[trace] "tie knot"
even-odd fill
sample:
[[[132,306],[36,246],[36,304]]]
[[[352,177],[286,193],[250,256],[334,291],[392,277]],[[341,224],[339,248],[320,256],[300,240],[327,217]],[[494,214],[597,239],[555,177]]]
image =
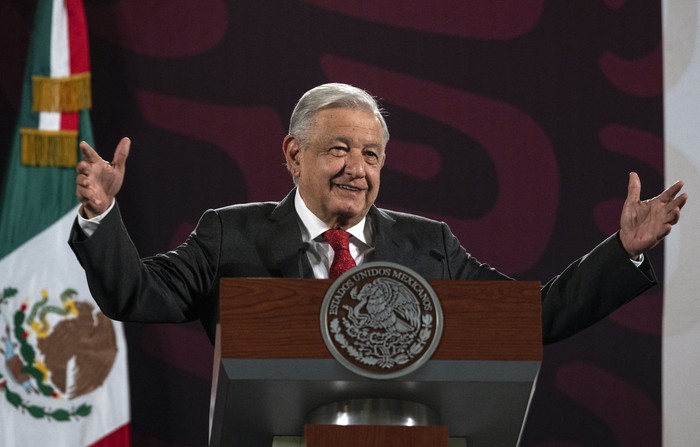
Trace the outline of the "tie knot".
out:
[[[339,229],[332,229],[326,231],[323,235],[325,240],[330,244],[334,251],[343,250],[349,250],[349,239],[350,235],[347,231]]]
[[[345,272],[356,266],[356,263],[349,250],[349,240],[350,234],[343,230],[336,229],[326,231],[323,235],[325,239],[333,249],[334,253],[331,265],[329,269],[329,278],[333,279],[337,278]]]

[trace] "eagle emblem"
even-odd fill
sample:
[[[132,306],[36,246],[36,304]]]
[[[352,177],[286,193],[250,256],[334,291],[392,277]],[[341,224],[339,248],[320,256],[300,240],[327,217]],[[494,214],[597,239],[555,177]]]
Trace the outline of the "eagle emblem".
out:
[[[23,299],[16,307],[11,304],[17,300],[17,289],[5,287],[0,298],[0,325],[0,354],[4,361],[0,363],[0,392],[12,406],[38,419],[61,421],[75,420],[91,415],[92,406],[83,398],[102,386],[115,361],[117,353],[116,335],[111,321],[105,316],[89,301],[79,300],[76,290],[68,289],[61,293],[59,299],[52,300],[47,291],[43,289],[41,299],[35,300]]]
[[[416,369],[428,359],[438,344],[442,330],[442,313],[438,299],[429,284],[416,273],[405,267],[391,263],[368,263],[350,270],[335,281],[326,294],[322,307],[321,316],[322,331],[326,345],[337,360],[353,372],[372,378],[392,378],[407,374]]]

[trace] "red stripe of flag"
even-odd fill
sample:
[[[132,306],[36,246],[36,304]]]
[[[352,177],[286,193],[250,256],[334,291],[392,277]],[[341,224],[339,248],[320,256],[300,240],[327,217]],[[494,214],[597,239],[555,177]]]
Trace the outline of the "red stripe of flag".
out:
[[[86,19],[82,0],[65,0],[65,5],[67,13],[68,27],[68,34],[70,73],[73,74],[86,72],[90,70],[89,57],[89,50]]]
[[[66,9],[67,19],[70,73],[71,75],[90,71],[89,56],[89,50],[86,19],[82,0],[65,0],[64,3]],[[63,112],[61,118],[61,130],[78,130],[79,126],[79,116],[77,112]]]
[[[130,424],[127,423],[114,431],[95,443],[89,447],[125,447],[131,445]]]

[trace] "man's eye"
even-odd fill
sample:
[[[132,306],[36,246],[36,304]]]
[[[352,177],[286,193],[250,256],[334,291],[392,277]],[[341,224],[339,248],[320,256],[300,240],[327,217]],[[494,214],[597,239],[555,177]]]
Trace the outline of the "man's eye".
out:
[[[378,154],[372,151],[367,151],[363,154],[368,163],[374,164],[378,162],[379,158]]]
[[[337,146],[330,148],[330,150],[331,154],[339,156],[343,156],[344,155],[348,152],[347,148],[339,146]]]

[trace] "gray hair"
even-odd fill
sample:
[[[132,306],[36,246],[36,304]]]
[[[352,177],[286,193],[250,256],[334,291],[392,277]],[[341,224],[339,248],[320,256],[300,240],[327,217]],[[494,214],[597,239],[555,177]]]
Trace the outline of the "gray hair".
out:
[[[347,84],[335,83],[326,83],[311,89],[302,96],[296,105],[290,119],[289,134],[299,139],[302,146],[307,146],[316,115],[321,110],[332,108],[345,108],[359,110],[366,110],[375,114],[381,123],[385,146],[389,139],[389,131],[383,115],[384,111],[379,105],[376,99],[364,90]]]

